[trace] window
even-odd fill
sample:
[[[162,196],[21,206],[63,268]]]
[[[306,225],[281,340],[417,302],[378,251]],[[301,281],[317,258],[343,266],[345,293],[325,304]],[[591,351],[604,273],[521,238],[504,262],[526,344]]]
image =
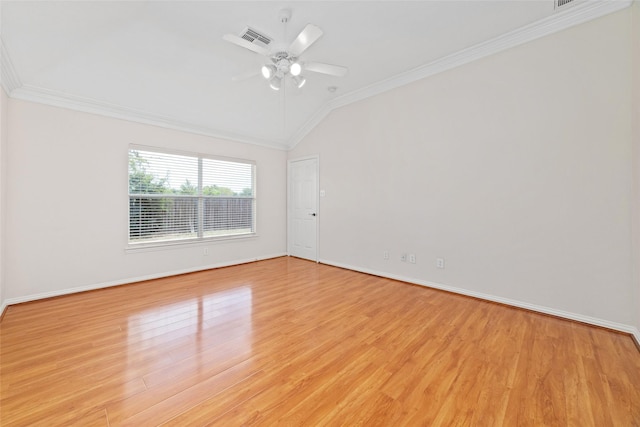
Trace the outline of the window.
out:
[[[147,148],[130,148],[129,153],[128,181],[129,185],[129,244],[189,241],[251,234],[255,232],[255,164],[251,162],[220,159],[198,155],[179,154],[151,151]]]

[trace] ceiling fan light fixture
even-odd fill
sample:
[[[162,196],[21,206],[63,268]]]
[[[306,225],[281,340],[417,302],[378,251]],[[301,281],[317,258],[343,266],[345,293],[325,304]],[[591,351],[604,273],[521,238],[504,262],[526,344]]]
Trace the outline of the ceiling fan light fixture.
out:
[[[248,27],[241,35],[225,34],[223,39],[240,47],[261,55],[265,58],[259,72],[269,84],[273,90],[278,91],[285,85],[290,84],[286,81],[291,79],[300,90],[306,83],[306,78],[300,74],[303,70],[340,77],[345,76],[349,70],[345,67],[331,64],[308,62],[299,62],[300,56],[323,36],[323,30],[312,24],[307,24],[287,48],[280,46],[273,50],[267,48],[272,39]],[[289,22],[291,15],[291,10],[283,9],[279,14],[280,21],[284,24]],[[240,81],[258,74],[254,71],[233,77],[231,81]],[[573,0],[561,0],[565,1],[575,1]]]
[[[266,79],[269,80],[275,74],[276,70],[275,66],[271,65],[263,65],[261,69],[262,76]]]
[[[296,84],[296,85],[298,88],[302,88],[305,84],[306,82],[306,78],[300,75],[298,76],[294,76],[293,79]]]
[[[282,78],[278,77],[279,76],[275,76],[270,80],[270,84],[269,84],[272,89],[277,91],[280,90],[282,82]]]
[[[296,76],[300,75],[302,69],[301,64],[297,62],[293,62],[290,66],[290,70],[289,68],[290,73],[294,76]]]

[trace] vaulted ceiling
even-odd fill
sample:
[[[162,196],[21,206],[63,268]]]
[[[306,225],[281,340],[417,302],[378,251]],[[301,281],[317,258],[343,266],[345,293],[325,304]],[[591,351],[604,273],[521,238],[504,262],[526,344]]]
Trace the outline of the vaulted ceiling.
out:
[[[554,0],[522,1],[257,1],[1,1],[2,83],[9,96],[219,137],[287,149],[298,142],[333,109],[364,98],[628,6],[630,1],[593,1],[577,0],[556,9]],[[323,29],[323,36],[301,55],[301,60],[348,66],[349,72],[342,78],[302,70],[308,82],[299,90],[290,80],[281,91],[273,91],[266,80],[257,74],[267,58],[223,40],[225,33],[238,35],[248,26],[274,38],[272,51],[285,49],[309,22]],[[279,10],[290,9],[291,17],[285,25],[279,21]],[[255,76],[235,82],[231,78],[255,71]]]

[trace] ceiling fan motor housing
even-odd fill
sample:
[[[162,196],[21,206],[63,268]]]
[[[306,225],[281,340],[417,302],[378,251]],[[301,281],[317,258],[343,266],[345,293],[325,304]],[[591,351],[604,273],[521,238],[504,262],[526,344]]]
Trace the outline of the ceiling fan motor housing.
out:
[[[277,74],[281,74],[283,75],[288,74],[290,70],[291,64],[295,62],[296,58],[291,57],[287,52],[277,52],[272,58],[277,70]]]
[[[278,91],[284,79],[288,74],[300,89],[305,83],[307,79],[301,74],[303,70],[337,76],[344,76],[348,68],[329,64],[304,62],[304,65],[297,60],[300,56],[323,35],[323,30],[312,24],[307,24],[290,45],[286,48],[279,48],[275,53],[271,53],[265,46],[261,46],[255,42],[271,44],[271,39],[251,29],[246,30],[240,37],[233,34],[224,34],[224,39],[239,46],[264,56],[270,60],[272,64],[263,64],[260,70],[263,77],[270,82],[270,86]],[[280,20],[284,23],[288,22],[291,16],[291,11],[287,9],[282,9],[279,15]]]

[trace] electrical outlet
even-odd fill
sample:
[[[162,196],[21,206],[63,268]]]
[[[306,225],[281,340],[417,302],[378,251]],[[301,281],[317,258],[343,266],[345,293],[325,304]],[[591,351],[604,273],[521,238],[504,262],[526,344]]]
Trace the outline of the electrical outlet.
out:
[[[415,254],[409,254],[408,257],[409,262],[415,264],[416,262],[416,258]]]
[[[203,255],[205,256],[209,254],[209,250],[206,246],[204,249],[203,247]]]
[[[400,257],[400,259],[402,262],[406,262],[407,260],[407,255],[406,253],[402,253]]]
[[[445,267],[445,262],[444,258],[437,258],[436,260],[436,264],[437,268],[444,269]]]
[[[383,259],[385,260],[389,260],[390,256],[390,255],[389,251],[385,250],[383,253]]]

